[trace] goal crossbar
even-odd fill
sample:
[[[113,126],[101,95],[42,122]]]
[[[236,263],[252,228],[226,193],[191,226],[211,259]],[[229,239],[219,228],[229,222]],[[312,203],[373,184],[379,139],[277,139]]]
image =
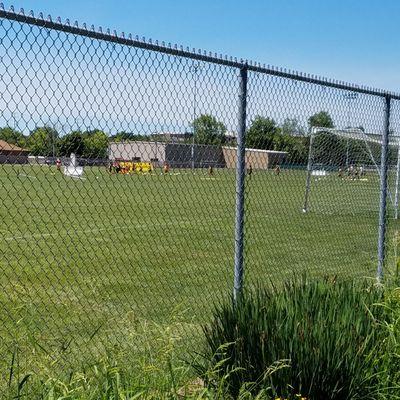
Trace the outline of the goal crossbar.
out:
[[[376,144],[382,145],[382,135],[375,133],[368,133],[363,130],[359,128],[345,128],[341,129],[335,128],[313,127],[311,131],[311,135],[315,135],[321,133],[331,133],[337,136],[354,140],[358,140]],[[400,142],[400,136],[393,136],[389,138],[388,144],[391,146],[399,146]]]

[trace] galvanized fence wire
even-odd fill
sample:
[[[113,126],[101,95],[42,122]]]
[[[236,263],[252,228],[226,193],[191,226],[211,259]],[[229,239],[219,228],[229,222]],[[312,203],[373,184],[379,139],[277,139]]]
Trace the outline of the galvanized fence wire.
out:
[[[341,90],[258,73],[250,73],[249,105],[247,139],[248,147],[258,148],[263,147],[277,151],[274,170],[257,174],[247,183],[249,187],[247,223],[248,234],[247,242],[249,268],[247,272],[253,274],[256,281],[261,273],[279,280],[283,273],[288,276],[306,271],[317,274],[375,275],[378,239],[377,221],[379,209],[379,174],[384,110],[382,98]],[[378,144],[372,143],[371,133],[379,138]],[[268,135],[258,135],[262,128],[267,130]],[[291,267],[282,270],[282,263]],[[310,156],[311,163],[307,171],[307,164]],[[260,142],[269,139],[269,144]],[[262,184],[266,178],[269,184]]]
[[[397,95],[211,55],[55,22],[0,9],[0,199],[2,203],[0,235],[1,265],[1,369],[5,369],[16,350],[29,371],[50,360],[64,365],[97,358],[112,347],[128,352],[137,351],[134,332],[141,320],[169,324],[172,314],[175,328],[185,343],[199,343],[200,326],[209,320],[214,302],[238,295],[243,288],[266,282],[282,283],[287,277],[301,274],[375,277],[378,263],[383,266],[386,217],[395,215],[398,181],[398,100]],[[389,226],[388,253],[396,254],[396,223]],[[388,98],[391,102],[390,130],[384,120],[389,117]],[[381,150],[388,136],[387,155]]]
[[[84,349],[94,357],[106,347],[115,344],[123,346],[132,327],[131,318],[166,322],[175,308],[182,308],[189,332],[202,321],[213,300],[231,293],[233,271],[234,174],[221,169],[221,163],[231,162],[232,151],[224,157],[222,148],[213,144],[236,126],[237,71],[232,68],[92,39],[3,19],[2,24],[2,108],[5,127],[16,122],[13,131],[31,132],[26,144],[34,158],[20,153],[13,164],[4,150],[5,163],[1,165],[3,191],[2,259],[6,268],[3,282],[3,305],[14,318],[5,322],[6,334],[12,339],[16,330],[35,335],[33,341],[53,353],[70,353],[71,360]],[[133,132],[143,135],[140,141],[130,141]],[[213,134],[202,143],[201,135],[208,135],[210,125]],[[192,139],[192,130],[197,129],[196,144]],[[175,143],[175,134],[182,142]]]
[[[388,181],[387,185],[389,194],[387,200],[388,205],[387,226],[388,232],[386,240],[387,248],[387,262],[388,268],[397,278],[399,275],[398,257],[399,251],[398,247],[399,243],[399,229],[398,224],[399,212],[400,180],[400,143],[399,139],[400,135],[400,102],[396,99],[391,99],[390,106],[390,124],[388,150]]]

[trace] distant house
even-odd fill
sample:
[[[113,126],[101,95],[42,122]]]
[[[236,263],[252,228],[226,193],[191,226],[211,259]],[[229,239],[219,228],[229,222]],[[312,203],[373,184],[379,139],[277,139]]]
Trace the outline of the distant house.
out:
[[[181,133],[167,132],[159,132],[161,133],[156,133],[151,135],[151,139],[155,141],[167,142],[174,143],[182,143],[189,142],[192,138],[194,133],[190,132]]]
[[[227,131],[225,134],[225,144],[227,145],[231,145],[235,146],[237,142],[237,136],[236,132],[231,131]]]
[[[19,147],[15,145],[2,140],[0,140],[0,164],[24,164],[28,163],[28,157],[29,151],[25,149]]]

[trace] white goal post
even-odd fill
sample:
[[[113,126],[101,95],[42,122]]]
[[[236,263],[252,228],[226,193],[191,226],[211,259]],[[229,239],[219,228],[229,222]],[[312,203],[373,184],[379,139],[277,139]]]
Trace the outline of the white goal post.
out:
[[[382,138],[380,134],[368,133],[359,128],[348,128],[342,129],[319,127],[312,127],[310,134],[306,181],[303,208],[303,212],[309,211],[309,201],[311,186],[311,176],[317,176],[322,177],[327,176],[330,172],[335,171],[340,175],[347,176],[352,179],[355,177],[361,177],[367,169],[375,171],[381,180],[380,156],[381,157]],[[395,219],[399,218],[398,217],[400,173],[400,137],[396,136],[389,137],[389,146],[392,162],[394,157],[396,158],[396,171],[394,187],[394,197],[389,189],[388,194],[393,205]],[[352,153],[348,151],[351,145],[356,148]],[[318,147],[318,142],[323,143],[322,148]],[[325,139],[325,143],[321,142]]]

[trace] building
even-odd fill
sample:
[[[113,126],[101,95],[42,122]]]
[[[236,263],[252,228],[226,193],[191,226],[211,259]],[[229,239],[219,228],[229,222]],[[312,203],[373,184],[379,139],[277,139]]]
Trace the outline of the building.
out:
[[[175,143],[136,141],[130,142],[111,142],[109,145],[109,157],[110,161],[126,161],[151,162],[156,166],[161,166],[166,163],[175,168],[205,168],[211,166],[217,168],[236,168],[236,147]],[[246,165],[252,165],[253,169],[267,169],[283,162],[287,153],[279,151],[252,149],[246,149]]]
[[[128,141],[124,142],[110,142],[108,152],[110,161],[134,161],[141,162],[139,161],[148,162],[163,163],[166,161],[165,150],[167,143],[152,141]]]
[[[236,146],[237,142],[237,136],[236,132],[231,131],[227,131],[225,134],[225,144],[231,146]]]
[[[217,167],[225,167],[222,150],[220,146],[203,145],[195,144],[157,142],[137,141],[129,142],[111,142],[109,145],[109,159],[112,161],[126,161],[151,162],[156,166],[161,166],[167,162],[171,167],[182,168],[201,168],[210,166]]]
[[[154,141],[168,142],[175,143],[186,143],[191,141],[193,136],[192,132],[179,133],[169,132],[159,132],[161,133],[156,133],[151,135],[150,138]]]
[[[24,164],[28,163],[28,157],[29,151],[25,149],[19,147],[13,144],[9,144],[7,141],[0,140],[0,164]]]
[[[271,150],[266,150],[246,148],[245,151],[245,159],[246,167],[251,165],[253,169],[268,169],[282,163],[286,159],[287,152]],[[231,147],[223,146],[222,149],[223,155],[225,162],[227,168],[235,168],[237,161],[237,147]]]

